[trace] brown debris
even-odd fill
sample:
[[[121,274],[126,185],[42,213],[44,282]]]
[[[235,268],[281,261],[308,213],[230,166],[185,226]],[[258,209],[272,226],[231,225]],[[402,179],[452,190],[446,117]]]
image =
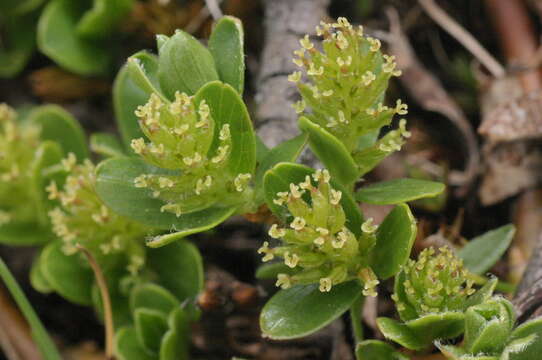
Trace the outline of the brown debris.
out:
[[[28,78],[33,94],[48,102],[63,103],[94,96],[106,94],[110,88],[110,84],[105,80],[94,78],[87,78],[74,74],[55,66],[48,66],[32,72]]]

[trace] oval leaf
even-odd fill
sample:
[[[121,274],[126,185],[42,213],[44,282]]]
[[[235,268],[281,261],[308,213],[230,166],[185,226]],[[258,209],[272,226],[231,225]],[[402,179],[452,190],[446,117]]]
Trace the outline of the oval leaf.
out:
[[[136,85],[147,94],[147,100],[153,92],[154,93],[167,103],[168,101],[161,93],[158,78],[158,58],[153,54],[143,51],[141,51],[128,58],[126,66],[128,70],[130,78],[133,82]]]
[[[126,327],[119,330],[115,335],[114,343],[115,345],[115,355],[118,360],[155,360],[155,356],[148,354],[138,340],[135,328],[131,327]]]
[[[134,0],[93,0],[93,4],[92,8],[85,12],[84,16],[80,20],[77,25],[77,31],[80,36],[91,39],[99,38],[103,38],[115,30],[123,19],[124,16],[130,11],[133,1]]]
[[[161,246],[185,236],[210,229],[222,222],[234,212],[236,208],[211,208],[201,211],[184,214],[179,217],[172,213],[159,211],[163,204],[161,200],[153,198],[148,189],[134,188],[134,179],[141,174],[157,173],[164,170],[153,167],[136,158],[114,158],[102,162],[97,169],[97,178],[96,191],[105,204],[117,213],[147,225],[162,229],[171,229],[176,232],[168,236],[160,236],[150,241],[148,245],[154,247]]]
[[[361,294],[362,288],[358,281],[354,280],[334,286],[329,293],[320,292],[317,284],[295,286],[286,290],[279,290],[265,305],[260,316],[260,326],[264,336],[274,339],[289,339],[302,337],[313,333],[322,328],[343,314]]]
[[[126,155],[122,146],[118,139],[115,135],[106,133],[93,133],[90,138],[90,147],[93,152],[97,154],[101,155],[105,157],[117,157]]]
[[[216,129],[221,129],[224,124],[229,124],[230,128],[232,144],[232,148],[228,164],[228,168],[232,174],[236,175],[242,173],[254,174],[256,163],[256,141],[252,123],[245,104],[239,94],[229,85],[217,81],[206,84],[198,91],[195,97],[196,104],[199,104],[203,99],[209,105],[212,117],[215,122]],[[219,131],[215,131],[214,138],[210,151],[212,151],[218,147],[218,141]]]
[[[370,265],[373,270],[380,279],[386,279],[395,275],[401,268],[408,259],[416,236],[417,229],[415,220],[409,208],[406,204],[400,204],[393,209],[379,226],[376,234],[377,240],[376,244],[371,254]]]
[[[244,34],[242,24],[240,20],[231,16],[224,16],[218,21],[213,30],[209,39],[209,49],[214,59],[220,80],[230,85],[237,90],[239,94],[243,95],[245,69],[244,54]]]
[[[367,186],[359,190],[355,196],[356,200],[366,203],[379,205],[398,204],[424,198],[437,196],[445,190],[445,185],[441,183],[431,181],[406,178],[404,179],[396,179]]]
[[[356,346],[356,359],[359,360],[409,360],[406,356],[396,351],[394,347],[388,344],[378,340],[367,340],[360,343]]]
[[[160,360],[189,360],[189,333],[190,329],[189,325],[189,315],[180,307],[171,313],[168,320],[169,330],[164,336],[161,343],[159,356]]]
[[[356,164],[346,148],[337,138],[317,124],[314,123],[304,116],[299,119],[299,126],[301,130],[309,134],[309,144],[311,149],[327,168],[334,179],[347,187],[359,179],[359,174]]]
[[[170,291],[181,301],[186,299],[195,297],[203,288],[204,275],[202,259],[198,250],[194,245],[187,241],[179,241],[157,249],[149,249],[147,252],[147,260],[148,266],[157,272],[160,284]]]
[[[78,36],[77,29],[77,24],[80,18],[86,10],[86,6],[85,2],[76,1],[54,0],[47,4],[39,20],[37,41],[39,49],[46,55],[64,68],[75,73],[87,76],[96,75],[103,75],[106,73],[111,61],[111,54],[108,49],[93,42]]]
[[[57,241],[44,248],[40,256],[39,262],[41,267],[41,271],[46,281],[55,291],[68,300],[75,303],[83,305],[92,305],[91,289],[94,282],[94,276],[90,268],[83,266],[79,254],[67,256],[62,250],[62,243]]]
[[[143,308],[159,311],[165,315],[167,315],[174,309],[180,305],[180,303],[176,297],[163,287],[153,283],[146,283],[135,287],[131,292],[129,301],[130,305],[130,309],[134,312],[138,309]]]
[[[515,227],[510,224],[501,227],[488,232],[469,241],[457,254],[463,261],[466,268],[473,273],[481,275],[488,271],[502,256],[506,251],[510,244],[515,234]]]
[[[162,312],[150,309],[140,308],[134,312],[134,320],[137,337],[141,345],[148,351],[152,353],[156,353],[159,351],[162,338],[168,329],[167,318]]]
[[[209,82],[219,79],[211,53],[199,41],[189,34],[178,29],[177,32],[164,43],[159,49],[159,64],[158,75],[161,88],[169,99],[174,99],[174,95],[176,91],[184,92],[189,95],[193,95],[204,85]]]
[[[68,112],[59,106],[55,105],[44,105],[36,108],[30,112],[27,119],[41,128],[41,139],[54,141],[59,143],[65,153],[74,153],[79,161],[83,160],[89,156],[85,135],[77,120]]]

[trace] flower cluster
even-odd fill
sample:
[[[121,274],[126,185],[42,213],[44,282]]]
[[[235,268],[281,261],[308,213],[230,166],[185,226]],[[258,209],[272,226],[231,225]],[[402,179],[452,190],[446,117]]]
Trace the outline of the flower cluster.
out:
[[[440,313],[452,311],[464,311],[467,298],[475,292],[472,280],[467,280],[467,272],[463,267],[462,260],[456,257],[448,247],[441,247],[437,255],[434,248],[424,249],[420,254],[417,261],[408,260],[396,281],[402,281],[401,295],[396,285],[396,292],[392,297],[396,303],[397,309],[401,312],[408,308],[414,309],[418,317],[432,313]]]
[[[18,121],[15,111],[5,104],[0,104],[0,226],[9,223],[15,219],[19,222],[24,223],[39,221],[40,213],[38,205],[39,201],[38,194],[35,190],[33,171],[36,151],[40,143],[40,128],[35,125]]]
[[[138,107],[136,111],[141,129],[150,142],[148,143],[142,138],[134,139],[131,144],[133,151],[151,164],[163,169],[162,173],[144,174],[135,179],[135,187],[151,189],[153,196],[167,202],[161,209],[180,216],[182,213],[194,211],[211,206],[219,199],[224,203],[239,201],[240,195],[246,191],[252,174],[237,174],[230,176],[226,170],[232,147],[229,124],[225,124],[217,130],[209,108],[204,100],[196,104],[193,97],[177,92],[174,101],[170,103],[155,94],[151,95],[147,104]]]
[[[300,70],[289,75],[289,80],[296,83],[303,98],[293,106],[298,113],[303,113],[308,105],[310,112],[305,114],[309,119],[323,127],[341,140],[349,151],[356,149],[359,137],[390,124],[395,114],[406,115],[408,106],[398,99],[394,107],[385,106],[382,102],[390,78],[402,74],[396,68],[395,58],[381,53],[379,40],[364,36],[362,27],[355,28],[344,18],[339,18],[337,23],[331,24],[322,22],[316,29],[317,35],[323,38],[322,51],[318,50],[307,35],[300,41],[302,47],[294,52],[296,65],[304,69],[309,82],[304,84]]]
[[[379,283],[376,276],[367,264],[365,256],[368,251],[376,243],[375,234],[376,228],[369,219],[362,227],[363,235],[359,240],[354,233],[346,227],[346,217],[341,202],[342,192],[330,187],[330,176],[327,170],[317,170],[312,176],[306,176],[305,181],[298,184],[290,184],[290,192],[278,192],[274,204],[287,207],[291,222],[285,227],[281,227],[277,224],[272,225],[268,234],[273,238],[282,240],[282,246],[271,248],[268,241],[257,251],[264,255],[263,262],[280,257],[289,268],[300,270],[293,275],[279,274],[276,285],[286,289],[295,284],[319,283],[320,292],[329,292],[333,286],[345,281],[357,278],[363,282],[365,295],[376,296],[375,287]]]
[[[124,255],[128,256],[127,269],[132,273],[136,273],[144,263],[144,250],[143,239],[148,231],[146,227],[118,215],[109,210],[98,197],[95,190],[95,167],[89,160],[85,160],[83,164],[77,164],[75,155],[71,153],[62,161],[62,165],[68,174],[64,185],[60,190],[55,181],[51,182],[47,188],[49,199],[58,201],[60,205],[49,212],[54,234],[63,240],[63,250],[66,255],[71,255],[77,251],[76,244],[80,244],[91,251],[99,259],[102,266],[107,264],[108,259],[114,263],[117,259],[116,255]]]

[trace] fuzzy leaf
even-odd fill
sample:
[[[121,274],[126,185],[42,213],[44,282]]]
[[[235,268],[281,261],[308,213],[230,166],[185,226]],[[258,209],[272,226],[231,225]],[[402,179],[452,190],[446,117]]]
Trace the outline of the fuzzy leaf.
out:
[[[467,299],[465,305],[465,309],[482,303],[488,300],[493,294],[497,285],[498,281],[497,277],[492,277],[494,278],[489,279],[486,284]]]
[[[143,104],[147,101],[151,94],[154,93],[167,103],[169,101],[161,94],[158,78],[158,59],[156,55],[144,51],[140,51],[128,58],[126,65],[130,79],[138,87],[145,93],[147,98]]]
[[[148,352],[155,353],[159,351],[162,338],[168,329],[167,316],[160,311],[144,308],[139,308],[135,310],[134,317],[134,321],[137,337],[139,341]]]
[[[199,41],[189,34],[183,31],[179,30],[159,48],[159,65],[158,74],[160,86],[164,93],[169,99],[173,99],[176,91],[184,92],[189,95],[193,95],[204,85],[209,82],[219,79],[211,53]]]
[[[451,339],[461,335],[464,331],[465,317],[464,313],[458,312],[444,312],[446,313],[430,314],[426,315],[406,323],[407,327],[424,343],[424,348],[429,347],[435,340],[446,339]]]
[[[104,38],[112,32],[115,31],[125,15],[129,12],[132,6],[133,0],[93,0],[93,4],[92,8],[85,12],[85,13],[78,23],[76,31],[81,36],[89,39]]]
[[[69,301],[82,305],[92,305],[91,289],[94,282],[94,276],[90,268],[83,266],[80,256],[77,254],[66,256],[62,250],[62,244],[59,240],[45,247],[41,253],[39,261],[42,274],[49,285],[58,293]]]
[[[279,290],[265,305],[260,316],[260,326],[264,336],[274,339],[289,339],[302,337],[313,333],[322,328],[343,314],[361,294],[362,286],[355,280],[334,286],[329,293],[320,292],[317,284],[295,286],[286,290]]]
[[[40,136],[42,140],[49,140],[58,142],[66,154],[70,153],[74,153],[79,161],[83,160],[89,156],[84,132],[77,120],[68,112],[59,106],[55,105],[44,105],[36,108],[31,111],[28,116],[27,121],[31,122],[37,125],[41,128],[41,134]]]
[[[239,94],[243,95],[245,69],[244,56],[244,34],[242,24],[240,20],[231,16],[224,16],[218,21],[213,30],[209,39],[209,49],[214,59],[220,80],[230,85],[237,90]]]
[[[106,47],[100,46],[94,42],[79,37],[77,31],[77,25],[80,18],[86,10],[86,2],[62,0],[52,0],[46,6],[39,20],[37,41],[39,49],[46,55],[62,67],[75,73],[86,76],[97,75],[104,75],[107,71],[111,61],[111,53]]]
[[[155,360],[155,356],[148,354],[145,349],[140,343],[137,337],[136,331],[134,327],[124,327],[118,331],[115,335],[114,344],[115,342],[115,355],[118,360]]]
[[[105,157],[114,157],[125,156],[126,154],[119,140],[115,135],[107,133],[93,133],[90,138],[90,147],[93,152],[97,154],[101,155]]]
[[[309,135],[309,144],[311,149],[322,162],[329,171],[332,177],[346,187],[352,184],[359,179],[359,174],[357,166],[345,146],[334,136],[319,125],[314,123],[304,116],[299,119],[299,125],[300,129]]]
[[[399,204],[390,212],[379,226],[376,234],[377,240],[375,247],[371,253],[370,264],[371,267],[379,279],[386,279],[396,274],[408,259],[416,236],[417,229],[415,220],[407,204]]]
[[[367,186],[360,189],[355,196],[356,200],[362,202],[372,204],[383,205],[403,203],[424,198],[437,196],[445,190],[445,185],[441,183],[431,181],[406,178],[404,179],[396,179]]]
[[[139,285],[132,290],[130,294],[130,309],[134,312],[140,308],[152,309],[163,313],[164,315],[168,315],[171,311],[180,305],[179,300],[170,292],[164,288],[154,283],[144,283],[146,284]]]
[[[284,219],[285,217],[285,209],[275,204],[273,200],[278,192],[289,191],[289,187],[290,183],[299,183],[305,180],[305,177],[312,174],[315,170],[302,165],[290,163],[279,163],[270,170],[267,171],[264,177],[264,196],[267,204],[274,214]],[[352,198],[344,188],[332,180],[331,185],[332,187],[341,191],[342,195],[340,203],[344,210],[347,218],[346,226],[357,236],[361,235],[362,215],[357,205]]]
[[[158,228],[175,230],[175,233],[154,238],[147,244],[152,247],[159,247],[185,236],[210,229],[222,222],[234,212],[236,208],[211,208],[196,212],[184,214],[179,217],[172,213],[159,211],[164,202],[152,197],[148,189],[134,187],[134,179],[141,174],[159,173],[169,171],[154,167],[137,158],[114,158],[102,162],[97,169],[97,182],[96,189],[98,194],[105,204],[119,214],[144,224]]]
[[[396,351],[394,347],[384,342],[377,340],[367,340],[357,344],[356,349],[356,359],[359,360],[408,360],[408,357]]]
[[[196,247],[188,241],[182,240],[157,249],[150,249],[147,253],[147,262],[149,267],[156,271],[160,284],[170,291],[181,301],[190,298],[194,298],[203,288],[204,273],[201,255]]]
[[[515,342],[519,343],[522,339],[531,341],[523,341],[526,345],[522,351],[516,355],[511,351],[509,360],[528,360],[538,358],[542,352],[542,318],[539,317],[524,323],[516,328],[512,333],[509,346]],[[534,338],[528,338],[532,336]]]
[[[417,350],[420,349],[424,349],[427,345],[409,328],[404,324],[398,322],[392,319],[382,317],[377,319],[377,324],[379,329],[387,339],[389,339],[409,349]]]
[[[457,254],[463,261],[466,268],[473,273],[481,275],[488,271],[502,256],[506,251],[510,244],[515,234],[515,227],[510,224],[490,231],[469,241]]]
[[[230,157],[227,165],[230,173],[236,175],[242,173],[254,174],[256,163],[256,140],[251,120],[246,107],[240,95],[230,85],[222,83],[218,81],[214,81],[203,86],[197,93],[195,97],[195,103],[198,105],[204,99],[210,108],[212,118],[215,122],[216,129],[221,129],[224,124],[229,124],[231,133],[232,147]],[[219,131],[215,131],[214,138],[210,151],[212,151],[218,147],[218,141]]]
[[[169,329],[163,338],[161,343],[159,357],[160,360],[189,360],[189,333],[190,329],[189,325],[189,317],[183,308],[179,307],[170,314],[168,320]]]

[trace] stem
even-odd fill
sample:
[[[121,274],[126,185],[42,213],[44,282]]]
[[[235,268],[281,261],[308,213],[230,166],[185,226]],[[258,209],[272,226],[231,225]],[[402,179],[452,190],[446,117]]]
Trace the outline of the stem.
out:
[[[78,250],[82,251],[90,265],[93,271],[101,294],[104,312],[105,334],[105,355],[108,360],[114,359],[114,328],[110,296],[105,278],[101,269],[94,257],[88,250],[78,243],[76,246]]]
[[[499,280],[498,281],[496,286],[496,290],[501,292],[513,294],[516,290],[516,286],[513,284]],[[476,285],[482,285],[486,284],[489,280],[485,277],[477,274],[469,273],[468,276],[471,280],[473,280]]]
[[[364,332],[362,322],[362,311],[365,299],[364,295],[360,295],[353,303],[350,309],[350,314],[355,343],[361,343],[364,339]]]
[[[420,4],[427,14],[438,24],[451,35],[466,48],[491,72],[494,77],[499,78],[505,76],[505,71],[502,65],[467,31],[462,27],[443,10],[436,4],[434,0],[418,0]]]
[[[29,324],[32,331],[32,336],[45,360],[62,360],[58,350],[25,295],[15,279],[2,259],[0,257],[0,276]]]

